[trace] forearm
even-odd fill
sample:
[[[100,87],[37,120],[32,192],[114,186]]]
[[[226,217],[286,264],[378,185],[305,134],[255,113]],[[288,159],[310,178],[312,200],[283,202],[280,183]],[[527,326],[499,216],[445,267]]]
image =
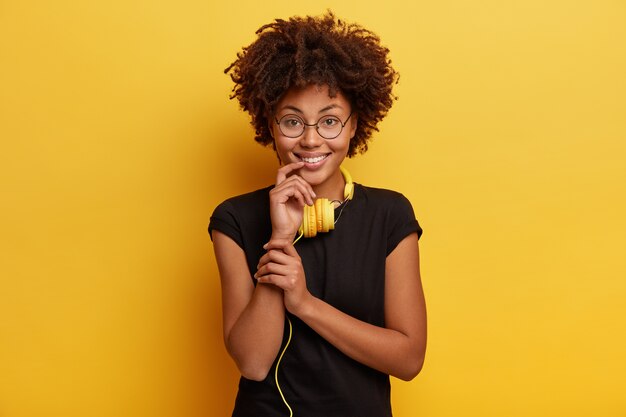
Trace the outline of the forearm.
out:
[[[285,315],[284,298],[283,290],[273,285],[266,285],[258,283],[252,292],[249,301],[231,328],[225,341],[228,350],[243,375],[250,379],[259,380],[264,379],[279,351],[283,336]],[[271,239],[276,239],[274,233]]]
[[[399,331],[373,325],[359,320],[344,313],[316,297],[312,297],[297,314],[304,322],[326,340],[352,359],[379,371],[406,380],[410,380],[418,374],[423,364],[425,344]]]
[[[266,247],[268,251],[260,260],[255,278],[261,283],[282,288],[284,292],[284,305],[287,310],[298,317],[322,337],[353,359],[379,371],[404,379],[412,379],[420,370],[424,359],[426,332],[425,310],[419,277],[416,246],[417,235],[402,241],[388,257],[385,270],[386,281],[385,288],[385,322],[387,327],[379,327],[359,320],[344,313],[310,294],[306,287],[306,281],[300,257],[291,243],[287,241],[270,241]]]
[[[270,285],[257,285],[250,301],[231,329],[225,341],[227,349],[235,361],[242,375],[248,379],[259,380],[264,379],[276,357],[281,345],[284,327],[284,307],[282,290]]]

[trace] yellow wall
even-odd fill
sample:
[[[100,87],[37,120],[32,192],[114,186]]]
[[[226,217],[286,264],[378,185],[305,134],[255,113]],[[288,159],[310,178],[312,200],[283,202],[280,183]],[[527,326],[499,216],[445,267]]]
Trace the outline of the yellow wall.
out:
[[[258,27],[276,17],[323,12],[328,5],[248,1],[29,1],[0,2],[0,417],[61,416],[229,416],[238,375],[221,342],[219,285],[206,226],[213,207],[225,198],[272,182],[275,156],[253,143],[247,118],[228,97],[231,83],[222,72]],[[393,380],[396,417],[519,416],[624,416],[626,412],[626,262],[624,238],[626,234],[626,3],[617,0],[557,1],[347,1],[333,7],[338,16],[359,22],[381,34],[401,75],[398,100],[367,155],[347,162],[357,182],[401,190],[409,197],[425,230],[422,245],[423,277],[428,299],[430,331],[426,367],[410,384]]]

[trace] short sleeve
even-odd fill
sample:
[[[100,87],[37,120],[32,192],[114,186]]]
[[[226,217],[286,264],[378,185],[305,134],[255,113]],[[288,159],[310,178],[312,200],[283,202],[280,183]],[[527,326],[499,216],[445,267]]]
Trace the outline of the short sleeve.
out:
[[[388,256],[403,239],[412,233],[416,232],[419,238],[422,234],[422,229],[415,217],[412,206],[408,199],[403,195],[399,194],[392,204],[388,215],[389,231],[387,241],[387,248],[386,253]]]
[[[212,231],[216,230],[226,235],[235,241],[239,246],[243,248],[243,237],[241,231],[241,225],[233,206],[231,202],[226,201],[217,206],[210,218],[208,229],[209,234],[212,240]]]

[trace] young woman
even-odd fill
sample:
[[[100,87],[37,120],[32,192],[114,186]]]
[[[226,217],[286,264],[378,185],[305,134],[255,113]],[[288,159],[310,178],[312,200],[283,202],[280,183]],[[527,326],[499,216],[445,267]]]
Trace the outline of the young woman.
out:
[[[258,143],[272,145],[280,162],[275,185],[226,200],[215,209],[209,225],[222,284],[224,338],[226,346],[242,375],[233,416],[391,417],[389,375],[410,381],[422,368],[426,343],[426,311],[419,270],[418,238],[422,233],[408,200],[399,193],[356,184],[341,166],[344,159],[366,151],[368,140],[393,103],[392,87],[399,78],[377,36],[359,25],[343,23],[330,13],[324,16],[278,20],[259,29],[258,39],[239,53],[236,61],[227,69],[235,84],[233,96],[239,100],[241,107],[251,115]]]

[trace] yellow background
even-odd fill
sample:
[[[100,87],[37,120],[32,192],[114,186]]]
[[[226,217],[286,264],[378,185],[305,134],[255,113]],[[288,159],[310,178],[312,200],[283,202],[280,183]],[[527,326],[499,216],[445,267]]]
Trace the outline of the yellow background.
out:
[[[277,17],[322,13],[331,3],[113,0],[107,1],[0,1],[0,417],[60,416],[229,416],[239,377],[222,344],[218,277],[206,228],[211,210],[224,198],[272,183],[277,159],[252,141],[248,119],[228,97],[232,84],[222,71],[253,38],[255,29]],[[517,416],[626,416],[626,219],[626,3],[620,0],[552,1],[350,1],[332,6],[340,17],[361,23],[381,35],[401,76],[397,101],[367,154],[347,162],[356,182],[400,190],[408,196],[425,231],[421,242],[423,277],[429,309],[429,344],[424,371],[410,384],[393,380],[393,404],[396,417]]]

